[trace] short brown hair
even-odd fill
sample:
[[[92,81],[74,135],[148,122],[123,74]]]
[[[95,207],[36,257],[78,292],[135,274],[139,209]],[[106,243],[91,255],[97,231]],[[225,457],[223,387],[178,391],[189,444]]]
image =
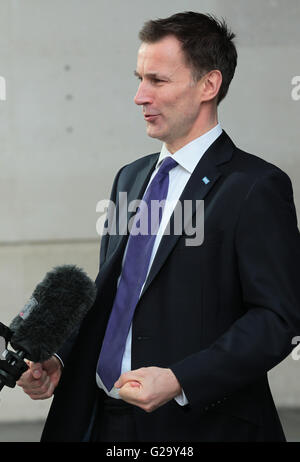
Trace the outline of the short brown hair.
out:
[[[234,75],[237,62],[237,51],[233,41],[235,34],[230,31],[224,19],[219,20],[212,15],[188,11],[175,14],[167,18],[146,21],[138,36],[142,42],[150,43],[154,43],[169,35],[173,35],[181,42],[183,51],[188,65],[192,67],[192,74],[195,81],[199,80],[205,73],[215,69],[219,70],[222,74],[222,84],[219,91],[217,99],[217,104],[226,96],[231,81]]]

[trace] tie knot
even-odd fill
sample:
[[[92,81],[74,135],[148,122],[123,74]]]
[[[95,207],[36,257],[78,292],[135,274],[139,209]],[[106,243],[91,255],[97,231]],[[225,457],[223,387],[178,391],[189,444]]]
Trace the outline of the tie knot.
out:
[[[171,169],[175,168],[178,164],[172,157],[168,156],[163,161],[159,169],[158,174],[163,175],[164,175],[168,174]]]

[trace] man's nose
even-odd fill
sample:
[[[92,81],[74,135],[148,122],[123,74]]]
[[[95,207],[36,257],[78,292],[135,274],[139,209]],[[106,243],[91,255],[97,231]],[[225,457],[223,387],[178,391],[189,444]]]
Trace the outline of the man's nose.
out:
[[[153,98],[146,83],[145,82],[141,82],[139,86],[136,94],[134,98],[134,100],[135,104],[139,105],[143,105],[147,104],[152,103],[153,99]]]

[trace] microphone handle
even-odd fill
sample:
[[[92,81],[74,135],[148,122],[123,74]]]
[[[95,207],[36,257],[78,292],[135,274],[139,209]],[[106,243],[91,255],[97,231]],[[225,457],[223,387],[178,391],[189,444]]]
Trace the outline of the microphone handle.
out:
[[[0,369],[0,392],[6,384],[9,388],[15,388],[16,382],[21,376],[28,368],[27,364],[23,360],[27,354],[24,351],[20,350],[16,352],[11,351],[6,349],[2,355],[4,357],[5,365],[5,369]]]

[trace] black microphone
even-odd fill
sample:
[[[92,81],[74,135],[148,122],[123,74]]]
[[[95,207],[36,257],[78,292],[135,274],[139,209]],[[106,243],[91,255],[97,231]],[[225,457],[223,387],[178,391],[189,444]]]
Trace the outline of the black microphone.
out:
[[[58,351],[65,341],[79,325],[95,301],[96,295],[96,285],[86,274],[83,270],[74,265],[62,265],[54,268],[46,274],[45,278],[36,287],[29,301],[18,315],[12,321],[9,327],[12,332],[10,342],[14,350],[23,352],[22,356],[34,362],[42,362],[50,358],[54,353]]]

